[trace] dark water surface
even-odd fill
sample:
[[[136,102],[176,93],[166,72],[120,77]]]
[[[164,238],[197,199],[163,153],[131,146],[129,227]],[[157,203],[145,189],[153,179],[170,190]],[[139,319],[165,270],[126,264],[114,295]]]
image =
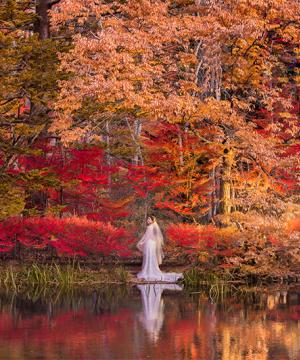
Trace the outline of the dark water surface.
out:
[[[249,292],[231,291],[223,294],[214,287],[210,291],[203,289],[191,294],[177,285],[141,285],[137,287],[108,287],[90,293],[60,294],[33,293],[19,296],[4,292],[0,293],[0,360],[34,359],[61,360],[92,360],[96,359],[129,360],[150,359],[249,360],[300,360],[300,288],[295,287],[287,291],[275,290]]]

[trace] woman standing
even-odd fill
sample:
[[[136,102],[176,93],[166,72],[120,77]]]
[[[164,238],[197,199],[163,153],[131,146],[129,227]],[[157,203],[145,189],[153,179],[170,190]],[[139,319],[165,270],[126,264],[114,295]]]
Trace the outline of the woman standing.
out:
[[[168,273],[162,272],[159,268],[159,266],[162,262],[164,255],[162,250],[163,242],[163,236],[154,216],[149,216],[147,220],[148,225],[146,231],[143,236],[138,243],[137,247],[143,254],[143,260],[142,269],[137,275],[138,278],[146,280],[154,281],[161,280],[159,281],[175,282],[179,279],[183,277],[181,273]]]

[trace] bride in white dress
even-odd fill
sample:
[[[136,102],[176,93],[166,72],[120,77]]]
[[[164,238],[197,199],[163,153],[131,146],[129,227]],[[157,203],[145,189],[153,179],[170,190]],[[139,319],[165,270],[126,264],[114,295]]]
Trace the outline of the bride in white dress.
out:
[[[148,225],[146,231],[143,236],[137,244],[137,248],[143,253],[143,259],[142,270],[137,274],[137,278],[138,278],[150,281],[156,281],[175,282],[184,276],[180,273],[167,273],[160,270],[159,266],[162,262],[163,257],[164,257],[162,249],[163,243],[163,236],[154,216],[149,216],[147,220]]]

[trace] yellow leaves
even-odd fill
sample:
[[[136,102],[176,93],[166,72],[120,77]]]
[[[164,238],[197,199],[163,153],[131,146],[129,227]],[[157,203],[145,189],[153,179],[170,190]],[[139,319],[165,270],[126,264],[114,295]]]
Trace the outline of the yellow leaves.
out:
[[[295,80],[298,87],[300,87],[300,75],[296,76],[295,75]]]
[[[235,46],[232,50],[232,55],[238,55],[240,52],[240,48],[236,47]]]
[[[175,0],[174,3],[176,3],[177,6],[182,6],[193,5],[195,1],[193,0]]]
[[[0,105],[0,109],[2,115],[3,114],[9,115],[13,117],[18,113],[19,104],[19,100],[17,99],[16,99],[12,101],[7,103],[3,102],[5,103],[2,105]],[[0,91],[2,92],[3,95],[5,93],[5,89],[0,87]]]
[[[233,44],[232,56],[228,57],[228,61],[231,63],[232,71],[229,75],[227,81],[234,84],[235,83],[241,86],[252,86],[256,88],[262,88],[262,82],[266,75],[271,75],[271,69],[274,65],[274,59],[270,57],[270,50],[265,38],[262,36],[255,38],[251,37],[239,38]]]
[[[190,204],[191,208],[194,208],[199,205],[200,200],[199,198],[199,194],[195,193],[191,195],[190,200]]]
[[[290,80],[288,77],[279,77],[277,78],[278,82],[279,82],[283,84],[288,84]]]
[[[233,71],[233,74],[232,74],[234,78],[238,81],[244,81],[245,77],[246,79],[246,74],[244,70],[244,69],[236,67]]]
[[[218,122],[222,120],[228,116],[232,112],[230,103],[226,100],[221,100],[219,101],[212,97],[208,97],[210,98],[206,98],[203,102],[199,104],[197,111],[199,117],[203,119],[204,118],[208,118],[210,119]]]
[[[232,98],[232,103],[233,101],[234,106],[240,110],[245,111],[250,111],[251,109],[251,104],[249,104],[249,102],[245,100],[241,100],[234,96]]]
[[[241,189],[245,188],[244,189],[255,191],[258,195],[260,192],[264,192],[271,187],[273,187],[273,184],[271,184],[269,176],[263,171],[261,169],[257,168],[255,169],[247,172],[243,172],[242,177],[237,180],[241,183],[234,188],[242,190]]]
[[[242,38],[240,38],[236,40],[236,47],[238,47],[240,49],[246,49],[249,45],[249,44],[246,39]]]
[[[300,56],[300,47],[294,47],[293,50],[294,51],[296,55]]]
[[[277,24],[272,23],[268,23],[266,26],[266,27],[268,31],[278,29],[279,27],[279,25]]]
[[[74,27],[76,20],[78,24],[83,25],[88,19],[90,14],[96,15],[97,17],[101,17],[102,15],[111,11],[111,6],[107,5],[102,2],[96,2],[93,0],[78,1],[70,0],[65,0],[60,2],[58,6],[54,7],[50,10],[51,18],[51,24],[54,29],[59,29],[63,25],[67,24],[69,28]]]
[[[202,177],[201,179],[197,179],[197,186],[199,186],[207,184],[210,182],[210,178],[208,177]]]
[[[223,228],[219,228],[217,231],[217,235],[216,233],[218,240],[219,240],[223,243],[224,243],[232,241],[232,238],[237,234],[237,230],[235,226],[230,225],[228,226]]]
[[[176,192],[174,193],[184,193],[182,194],[188,193],[188,187],[182,186],[176,186],[176,190],[174,189],[172,190]],[[185,180],[184,182],[186,183],[187,181]]]
[[[111,201],[107,199],[105,199],[105,207],[112,209],[119,209],[123,208],[128,205],[134,201],[134,196],[131,195],[131,196],[126,197],[122,199]]]
[[[180,80],[178,83],[182,92],[182,94],[189,92],[198,92],[199,90],[198,84],[197,86],[196,83],[188,81]]]
[[[258,56],[261,52],[261,48],[257,45],[252,45],[248,52],[248,54],[253,58],[259,57]]]
[[[103,22],[103,26],[106,27],[118,27],[120,26],[120,22],[118,18],[114,17],[109,17],[111,18],[104,19]]]
[[[285,119],[289,119],[294,118],[294,115],[290,113],[286,112],[281,112],[277,114],[279,115],[279,116]]]
[[[260,183],[262,187],[263,190],[268,190],[266,189],[270,188],[270,181],[269,177],[265,172],[261,172],[261,179]]]
[[[183,65],[196,65],[198,62],[198,60],[195,54],[191,53],[181,53],[180,56],[180,60]]]
[[[15,133],[16,135],[31,136],[40,133],[44,127],[44,125],[39,125],[41,126],[36,125],[33,127],[29,125],[25,124],[17,124],[15,127]]]
[[[164,100],[158,103],[157,104],[164,115],[164,116],[169,122],[174,123],[179,123],[187,121],[193,121],[194,118],[196,118],[199,101],[200,100],[188,94],[178,95],[172,94],[166,99],[161,99]]]
[[[73,118],[63,113],[56,112],[54,116],[54,120],[50,127],[50,132],[54,132],[59,131],[57,132],[64,131],[70,128],[73,122]]]

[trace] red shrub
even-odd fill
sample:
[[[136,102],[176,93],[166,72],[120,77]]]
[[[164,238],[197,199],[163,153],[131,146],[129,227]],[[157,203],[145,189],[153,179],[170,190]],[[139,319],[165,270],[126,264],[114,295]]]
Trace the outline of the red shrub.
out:
[[[188,247],[199,250],[214,247],[216,239],[215,235],[216,231],[216,228],[212,226],[205,226],[189,224],[171,224],[166,228],[167,237],[173,242],[177,245],[185,247]]]
[[[56,249],[58,254],[87,256],[89,254],[99,254],[108,255],[113,254],[125,256],[131,255],[128,249],[132,241],[125,229],[115,227],[109,223],[89,220],[83,217],[71,217],[67,218],[45,217],[42,218],[36,217],[22,219],[12,218],[8,219],[1,224],[0,231],[0,252],[8,252],[12,250],[15,245],[16,238],[24,247],[35,249],[42,249],[48,246]]]

